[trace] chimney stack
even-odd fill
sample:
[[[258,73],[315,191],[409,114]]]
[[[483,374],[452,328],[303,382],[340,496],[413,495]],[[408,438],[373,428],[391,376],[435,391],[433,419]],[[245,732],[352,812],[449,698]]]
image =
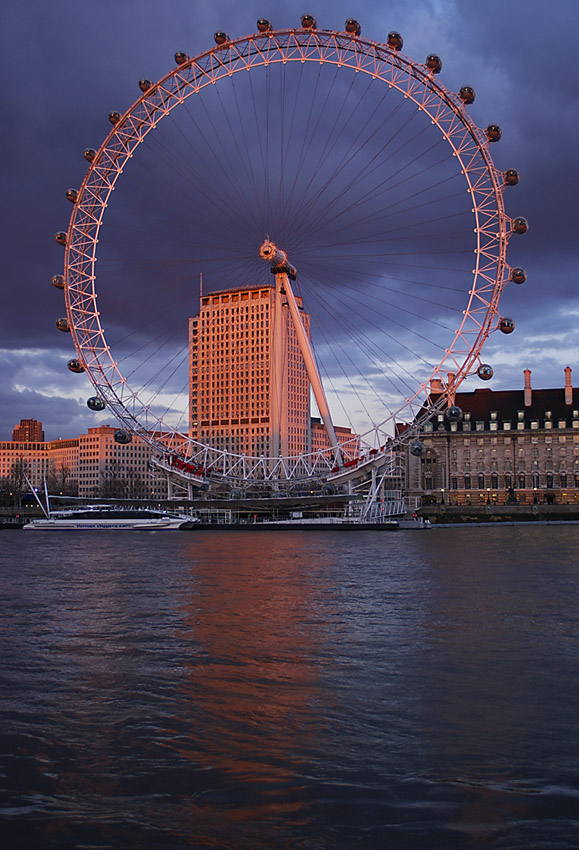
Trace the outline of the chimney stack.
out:
[[[565,404],[569,406],[573,404],[573,389],[571,381],[571,368],[567,366],[564,371],[565,371],[565,386],[564,390]]]
[[[449,372],[447,374],[448,402],[449,406],[454,406],[456,399],[456,391],[454,387],[455,373]]]
[[[524,373],[524,406],[529,408],[532,404],[532,399],[531,376],[531,370],[525,368]]]

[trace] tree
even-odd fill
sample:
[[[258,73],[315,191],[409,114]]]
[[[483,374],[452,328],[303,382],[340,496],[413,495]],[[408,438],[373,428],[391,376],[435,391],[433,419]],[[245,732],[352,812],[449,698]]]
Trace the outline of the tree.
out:
[[[29,489],[26,479],[28,472],[28,464],[22,457],[18,457],[12,465],[9,476],[7,480],[9,493],[11,494],[12,505],[19,508],[22,508],[22,496],[25,491]]]
[[[101,480],[95,494],[100,498],[127,498],[127,483],[124,477],[122,468],[118,460],[112,459],[101,475]]]
[[[78,495],[78,484],[74,480],[70,478],[70,468],[64,464],[57,468],[51,460],[46,480],[48,489],[51,494],[69,495],[74,496]]]

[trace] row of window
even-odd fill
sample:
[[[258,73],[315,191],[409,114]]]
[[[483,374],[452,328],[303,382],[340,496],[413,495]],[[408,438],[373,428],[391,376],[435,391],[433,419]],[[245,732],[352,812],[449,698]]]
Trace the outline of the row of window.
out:
[[[529,475],[522,473],[512,475],[506,474],[500,477],[496,475],[485,475],[481,474],[475,477],[465,475],[462,481],[458,476],[451,476],[450,485],[452,490],[462,489],[483,491],[489,489],[493,490],[502,489],[509,489],[544,488],[548,489],[579,488],[579,474],[569,475],[565,473],[541,475],[537,473]],[[429,476],[425,476],[424,483],[424,490],[434,490],[434,479]]]

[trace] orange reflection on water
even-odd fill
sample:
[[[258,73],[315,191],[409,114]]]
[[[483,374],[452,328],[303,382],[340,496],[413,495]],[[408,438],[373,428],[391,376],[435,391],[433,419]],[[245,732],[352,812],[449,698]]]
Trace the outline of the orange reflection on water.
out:
[[[318,730],[319,718],[315,705],[319,675],[320,644],[325,630],[320,607],[320,588],[311,582],[312,562],[305,562],[302,535],[248,532],[210,532],[191,535],[189,554],[191,561],[191,593],[183,600],[184,622],[178,638],[187,643],[190,657],[183,685],[190,736],[177,742],[180,755],[213,772],[222,804],[216,808],[191,798],[190,813],[198,830],[201,822],[214,834],[225,826],[216,822],[226,814],[228,821],[258,822],[293,812],[294,823],[301,807],[299,774]]]

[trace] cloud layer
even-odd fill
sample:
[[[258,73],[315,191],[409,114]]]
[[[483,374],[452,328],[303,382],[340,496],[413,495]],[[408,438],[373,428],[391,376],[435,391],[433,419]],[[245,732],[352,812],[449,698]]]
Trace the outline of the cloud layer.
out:
[[[32,0],[26,4],[13,4],[6,13],[2,49],[5,77],[13,81],[6,91],[5,115],[9,116],[0,139],[7,168],[3,180],[7,204],[1,236],[5,295],[0,316],[0,437],[7,438],[20,417],[43,419],[48,436],[72,436],[97,421],[83,403],[92,391],[86,377],[69,374],[65,362],[71,355],[53,324],[63,312],[61,296],[50,284],[51,275],[62,271],[62,249],[53,242],[53,232],[66,228],[71,209],[63,194],[66,188],[79,185],[85,172],[84,147],[97,147],[109,128],[107,113],[114,108],[122,111],[138,96],[138,78],[158,79],[171,68],[177,48],[193,55],[213,46],[213,32],[222,29],[235,36],[253,31],[257,17],[268,16],[279,27],[297,26],[303,5],[291,0],[281,8],[275,0],[238,4],[228,0],[206,3],[125,0],[122,4],[104,0],[96,6],[63,0],[48,5]],[[509,263],[526,267],[528,280],[522,287],[507,287],[500,311],[516,319],[516,332],[508,338],[496,333],[488,343],[488,359],[495,367],[494,388],[520,387],[523,367],[532,368],[534,386],[561,386],[564,365],[576,366],[578,300],[576,291],[577,247],[574,195],[578,184],[578,98],[575,63],[579,10],[574,0],[545,4],[540,0],[477,3],[472,0],[417,0],[413,2],[359,2],[357,11],[366,37],[382,41],[391,28],[404,34],[404,53],[421,62],[430,51],[443,57],[442,82],[454,91],[467,82],[478,94],[470,113],[480,127],[495,121],[503,127],[503,140],[492,149],[498,168],[516,167],[521,173],[521,184],[505,196],[508,214],[528,217],[531,231],[510,244]],[[311,4],[320,27],[341,29],[352,12],[351,4],[337,0],[329,9]]]

